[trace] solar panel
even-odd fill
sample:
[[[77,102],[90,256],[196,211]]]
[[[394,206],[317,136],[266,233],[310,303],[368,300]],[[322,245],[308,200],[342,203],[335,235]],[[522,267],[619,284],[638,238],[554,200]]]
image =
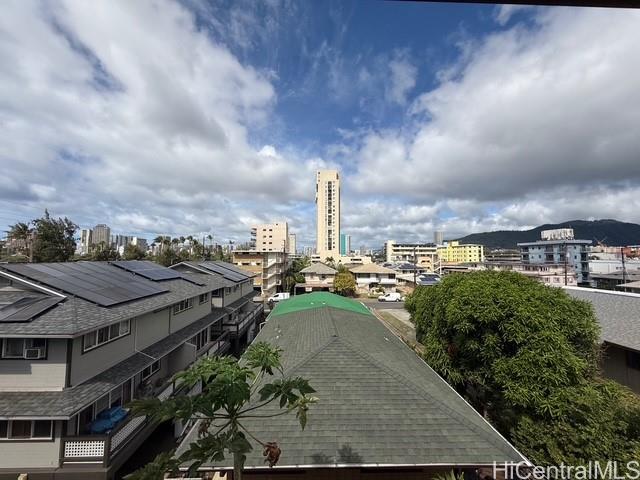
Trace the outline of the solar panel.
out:
[[[154,281],[159,281],[177,279],[182,279],[194,284],[201,286],[204,286],[204,284],[186,276],[180,272],[169,268],[164,267],[150,261],[115,261],[110,263],[120,268]]]
[[[222,268],[229,270],[245,277],[248,278],[252,276],[252,274],[241,268],[231,263],[227,262],[219,261],[220,260],[212,262]]]
[[[200,266],[210,271],[221,275],[225,278],[237,282],[247,280],[248,276],[237,273],[219,266],[213,262],[206,261],[198,264]]]
[[[40,283],[105,307],[143,298],[165,292],[170,291],[150,281],[102,262],[68,262],[66,263],[31,264],[9,264],[3,265],[4,269],[23,276]]]
[[[31,320],[36,316],[52,307],[62,301],[63,297],[35,296],[29,296],[23,297],[10,304],[0,307],[0,322],[26,322]]]

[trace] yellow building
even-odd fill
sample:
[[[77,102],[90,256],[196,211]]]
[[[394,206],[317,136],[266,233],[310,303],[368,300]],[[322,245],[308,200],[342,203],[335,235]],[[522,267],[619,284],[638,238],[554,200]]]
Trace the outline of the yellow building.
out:
[[[484,250],[482,245],[476,244],[461,244],[457,241],[451,241],[444,245],[438,246],[437,249],[438,257],[441,262],[454,263],[466,263],[479,262],[483,261],[484,255]]]

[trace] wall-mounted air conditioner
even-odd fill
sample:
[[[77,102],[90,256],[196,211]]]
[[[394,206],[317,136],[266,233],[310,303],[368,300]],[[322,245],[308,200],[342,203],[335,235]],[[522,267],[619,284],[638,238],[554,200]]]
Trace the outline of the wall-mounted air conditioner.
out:
[[[24,350],[24,358],[27,359],[39,359],[44,358],[44,350],[40,348],[29,348]]]

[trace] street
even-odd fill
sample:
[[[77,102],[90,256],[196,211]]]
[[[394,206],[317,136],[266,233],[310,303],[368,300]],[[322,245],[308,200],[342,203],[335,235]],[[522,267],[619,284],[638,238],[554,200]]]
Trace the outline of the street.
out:
[[[366,305],[367,307],[379,310],[398,309],[404,309],[404,302],[380,302],[376,299],[356,299]]]

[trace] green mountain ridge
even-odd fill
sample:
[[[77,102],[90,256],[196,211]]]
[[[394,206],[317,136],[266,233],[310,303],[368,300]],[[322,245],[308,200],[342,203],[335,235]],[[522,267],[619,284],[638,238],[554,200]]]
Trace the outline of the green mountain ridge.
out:
[[[540,240],[540,231],[563,228],[574,228],[575,239],[591,240],[595,246],[598,241],[609,246],[617,246],[636,245],[640,244],[640,224],[622,222],[612,219],[590,220],[572,220],[556,224],[545,224],[529,230],[518,231],[510,230],[476,233],[459,238],[460,243],[468,243],[481,244],[488,248],[517,248],[517,242],[529,242]]]

